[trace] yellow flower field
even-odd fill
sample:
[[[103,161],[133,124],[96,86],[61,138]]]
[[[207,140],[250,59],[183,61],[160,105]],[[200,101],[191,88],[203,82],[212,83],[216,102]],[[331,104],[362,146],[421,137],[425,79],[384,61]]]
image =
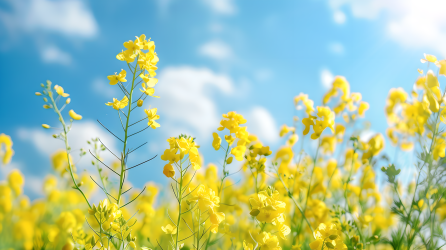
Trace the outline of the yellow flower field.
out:
[[[279,131],[284,143],[275,153],[245,126],[247,120],[235,110],[226,113],[215,127],[212,144],[199,146],[192,136],[181,134],[158,143],[165,149],[159,157],[165,162],[165,166],[156,166],[149,170],[162,172],[168,181],[165,186],[149,183],[141,190],[131,186],[127,180],[127,171],[144,163],[127,165],[128,156],[140,147],[131,143],[129,138],[150,129],[156,131],[163,123],[158,112],[163,106],[142,110],[143,103],[150,103],[152,98],[163,98],[155,95],[157,84],[164,84],[156,78],[159,58],[155,50],[155,42],[143,35],[123,43],[122,51],[115,55],[124,69],[107,76],[111,88],[118,88],[121,94],[106,104],[116,113],[124,134],[123,138],[113,134],[105,125],[101,125],[121,142],[121,152],[113,152],[97,137],[85,143],[88,151],[70,148],[70,132],[72,125],[82,118],[69,98],[70,90],[49,81],[36,87],[38,99],[44,99],[43,108],[53,111],[60,124],[42,124],[42,129],[55,129],[54,143],[62,143],[66,149],[54,152],[51,158],[53,173],[47,175],[43,183],[44,198],[31,200],[22,192],[26,177],[18,170],[11,170],[6,179],[0,182],[0,249],[161,249],[188,250],[233,249],[256,250],[306,249],[317,250],[340,249],[441,249],[446,246],[446,236],[443,231],[446,214],[445,156],[446,144],[446,89],[439,84],[446,76],[446,60],[439,60],[435,56],[425,54],[420,61],[419,78],[403,87],[414,85],[410,94],[401,88],[389,89],[385,111],[388,127],[385,135],[377,133],[366,137],[361,133],[371,125],[363,121],[370,106],[360,93],[351,92],[348,77],[336,76],[320,102],[303,93],[295,93],[294,106],[282,108],[297,111]],[[411,151],[416,157],[412,165],[417,174],[408,180],[401,178],[401,167],[384,156],[385,137],[400,151]],[[0,154],[3,168],[9,168],[8,164],[14,156],[14,146],[10,136],[0,133]],[[200,150],[205,147],[213,148],[220,154],[222,164],[203,164]],[[83,156],[92,161],[96,171],[91,173],[76,168],[76,159]],[[103,162],[103,154],[111,154],[115,159],[111,162]],[[138,123],[146,123],[145,129],[137,130],[133,126]],[[240,170],[233,172],[229,170],[229,164],[238,165]],[[161,189],[169,191],[170,196],[158,196]],[[387,180],[378,180],[377,171],[381,171]],[[93,197],[95,190],[101,193],[100,202]]]

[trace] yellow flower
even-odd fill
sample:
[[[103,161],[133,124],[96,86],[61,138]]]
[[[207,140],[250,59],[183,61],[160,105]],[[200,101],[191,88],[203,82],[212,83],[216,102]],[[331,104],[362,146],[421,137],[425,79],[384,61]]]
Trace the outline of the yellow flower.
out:
[[[277,236],[271,234],[266,232],[261,232],[256,236],[256,240],[260,249],[265,250],[280,250],[282,249],[279,244],[279,240],[278,240]]]
[[[331,223],[330,227],[328,227],[323,223],[322,222],[314,232],[314,238],[315,240],[309,244],[310,248],[313,250],[319,250],[323,248],[327,248],[339,250],[346,250],[347,246],[343,243],[341,236],[340,238],[340,233],[337,229],[336,225]]]
[[[150,41],[150,37],[147,41],[145,34],[143,34],[139,37],[137,37],[136,41],[135,41],[141,49],[146,50],[152,50],[152,52],[155,48],[155,45],[153,41]]]
[[[194,193],[194,197],[189,200],[190,201],[197,201],[199,209],[203,212],[211,208],[218,207],[219,207],[220,199],[211,188],[207,189],[206,188],[203,184],[201,184]]]
[[[10,186],[16,194],[17,195],[21,194],[22,188],[24,184],[25,181],[23,176],[21,172],[19,170],[15,169],[8,175],[8,182]]]
[[[362,117],[364,117],[365,111],[369,109],[369,104],[366,102],[361,102],[358,109],[358,115]]]
[[[78,114],[77,114],[72,110],[70,110],[69,113],[70,117],[75,120],[81,120],[82,118],[82,116]]]
[[[297,134],[292,134],[288,139],[286,143],[288,146],[292,146],[297,142],[299,138]]]
[[[222,212],[216,212],[213,210],[215,209],[211,207],[209,211],[210,218],[209,216],[209,218],[212,225],[211,226],[211,232],[216,233],[218,232],[218,226],[224,219],[225,221],[225,214]]]
[[[314,118],[316,117],[311,116],[308,118],[303,118],[302,121],[303,125],[304,123],[305,129],[303,131],[303,135],[307,135],[309,132],[312,124],[313,126],[314,124]]]
[[[114,85],[118,83],[119,82],[127,82],[126,78],[125,80],[126,75],[126,71],[122,69],[120,73],[118,74],[111,75],[107,76],[108,80],[110,81],[109,83],[110,85]]]
[[[174,167],[170,164],[166,164],[164,167],[163,172],[164,175],[169,178],[173,177],[175,175],[175,171]]]
[[[442,75],[446,76],[446,60],[440,60],[439,62],[438,60],[438,65],[436,65],[440,67],[439,74]]]
[[[170,225],[172,224],[167,224],[166,226],[162,226],[161,228],[164,233],[169,234],[176,234],[177,228],[177,227]]]
[[[283,124],[280,130],[279,135],[281,137],[282,137],[289,132],[294,132],[295,130],[295,128],[293,127],[288,127],[288,126],[284,124],[284,126]]]
[[[140,43],[135,43],[134,41],[130,40],[126,42],[123,43],[125,44],[123,44],[125,48],[127,48],[128,51],[134,53],[140,50],[141,48]]]
[[[109,102],[105,104],[108,106],[111,106],[116,110],[122,109],[127,106],[129,101],[128,100],[127,96],[124,96],[122,100],[121,101],[117,100],[119,99],[113,98],[113,102]]]
[[[155,89],[153,88],[148,86],[146,87],[145,83],[142,83],[142,88],[144,89],[140,89],[140,91],[149,96],[156,97],[154,98],[159,98],[159,96],[155,96],[153,95],[155,91]],[[155,79],[153,78],[152,78],[150,79]]]
[[[64,93],[64,89],[60,86],[59,85],[55,85],[54,88],[59,95],[63,97],[67,97],[70,95],[66,93]]]
[[[252,250],[254,249],[253,244],[249,243],[246,243],[246,241],[243,241],[243,250]]]
[[[215,150],[219,150],[220,148],[221,143],[221,139],[217,133],[215,131],[213,134],[213,139],[212,146],[213,146]]]
[[[119,53],[116,57],[118,60],[123,61],[127,61],[125,62],[130,63],[134,61],[136,57],[136,53],[135,55],[132,51],[125,50],[127,51],[123,51]]]
[[[437,60],[436,56],[432,55],[431,55],[424,53],[424,59],[420,59],[421,62],[423,63],[428,62],[430,62],[434,63],[438,61]]]
[[[3,133],[1,134],[0,135],[0,157],[2,157],[2,161],[5,165],[9,163],[14,153],[14,149],[13,151],[12,148],[13,143],[10,136],[7,135]],[[3,149],[4,147],[4,151]]]
[[[144,110],[147,116],[148,120],[148,126],[149,126],[153,129],[155,129],[161,125],[154,120],[158,120],[160,116],[158,115],[157,114],[157,108],[152,108],[154,109],[146,109]]]
[[[236,147],[231,149],[231,154],[237,159],[235,160],[242,161],[243,159],[243,157],[245,153],[246,149],[246,147],[244,146],[236,146]]]

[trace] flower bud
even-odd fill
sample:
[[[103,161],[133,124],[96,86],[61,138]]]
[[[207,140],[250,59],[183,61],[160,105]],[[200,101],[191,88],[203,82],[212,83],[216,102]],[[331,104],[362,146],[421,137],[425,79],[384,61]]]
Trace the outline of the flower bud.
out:
[[[69,98],[66,100],[66,104],[69,104],[71,102],[71,98]]]
[[[230,157],[226,160],[226,164],[231,164],[233,160],[233,157],[232,156]]]
[[[54,137],[52,138],[57,138],[57,135],[55,134],[51,135]]]
[[[78,187],[82,186],[84,184],[83,181],[82,181],[78,183]]]
[[[43,98],[43,99],[46,103],[48,101],[46,97]]]
[[[137,106],[140,107],[143,105],[143,100],[141,99],[137,101]]]
[[[326,242],[325,244],[328,248],[333,249],[335,248],[335,245],[330,242]]]
[[[50,109],[51,107],[51,106],[46,104],[42,106],[44,107],[42,108],[46,109]]]
[[[260,212],[260,210],[258,209],[252,209],[250,213],[251,216],[257,216]]]
[[[36,97],[37,96],[40,96],[43,95],[39,92],[35,92]]]
[[[46,124],[42,124],[42,127],[46,129],[49,129],[50,127],[50,126]]]
[[[136,245],[134,241],[131,241],[129,244],[130,247],[135,248],[136,248]]]
[[[50,80],[47,80],[46,82],[48,87],[50,88],[52,83]]]
[[[45,87],[43,83],[40,84],[41,87]]]
[[[334,240],[337,239],[338,235],[330,235],[329,238],[330,240]]]

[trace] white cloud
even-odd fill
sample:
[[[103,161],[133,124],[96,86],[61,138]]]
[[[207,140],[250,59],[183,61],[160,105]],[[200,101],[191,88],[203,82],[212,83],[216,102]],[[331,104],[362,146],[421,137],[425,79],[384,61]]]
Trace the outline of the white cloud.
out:
[[[231,47],[225,43],[221,41],[217,40],[214,40],[209,42],[202,45],[199,49],[199,53],[202,55],[218,60],[223,60],[231,58],[233,54]]]
[[[63,35],[86,38],[90,38],[96,35],[98,31],[98,26],[92,12],[85,2],[81,0],[51,1],[53,0],[8,0],[10,11],[0,10],[0,20],[10,32],[23,32],[40,34],[42,31],[46,32],[63,34]]]
[[[330,43],[328,47],[329,51],[334,54],[340,55],[344,54],[344,47],[341,43],[335,42],[331,43]]]
[[[119,152],[116,148],[116,139],[98,124],[92,121],[82,121],[80,122],[74,122],[71,130],[68,135],[69,143],[73,150],[77,150],[81,148],[88,149],[87,139],[88,140],[99,137],[102,142],[111,150],[116,153]],[[20,139],[32,143],[40,153],[46,156],[53,154],[56,150],[64,148],[64,144],[59,140],[53,139],[52,134],[58,131],[47,132],[47,130],[41,129],[18,128],[18,134]],[[113,155],[108,152],[104,152],[101,156],[107,161],[116,159]]]
[[[384,0],[368,0],[364,1],[348,0],[329,0],[329,4],[335,12],[338,11],[345,6],[349,7],[353,15],[358,18],[374,19],[382,16],[386,22],[386,31],[390,38],[407,47],[429,49],[446,56],[446,27],[446,15],[444,11],[446,8],[446,1],[442,0],[427,0],[423,1],[415,0],[396,0],[392,1]],[[431,53],[433,52],[425,51]]]
[[[336,10],[333,15],[333,18],[336,23],[340,24],[344,24],[346,20],[346,15],[344,14],[345,13],[339,10]]]
[[[326,89],[330,89],[333,81],[334,80],[334,76],[331,71],[330,71],[327,69],[322,69],[320,73],[320,80],[322,84],[322,86]]]
[[[249,132],[254,134],[259,137],[259,139],[267,143],[272,143],[276,142],[279,138],[279,131],[276,124],[275,120],[269,111],[264,108],[260,106],[255,106],[246,117],[248,130]]]
[[[219,14],[231,15],[236,13],[236,8],[232,0],[203,0],[203,2],[215,12]]]
[[[117,98],[118,93],[117,88],[110,88],[110,86],[106,80],[105,81],[105,77],[98,77],[93,80],[92,85],[93,90],[97,92],[97,93],[105,96],[109,98]]]
[[[172,136],[181,133],[190,133],[195,136],[199,136],[200,141],[205,140],[211,136],[213,130],[215,130],[219,124],[220,116],[215,103],[213,99],[214,95],[210,91],[215,90],[223,94],[229,94],[233,92],[233,83],[231,79],[224,75],[219,75],[206,68],[196,68],[188,66],[180,66],[178,67],[167,67],[160,72],[158,78],[160,83],[157,87],[156,94],[160,94],[161,98],[155,102],[161,116],[160,120],[161,126],[172,124],[171,127],[163,128]]]
[[[58,64],[67,65],[71,64],[72,60],[71,55],[59,49],[58,47],[54,46],[48,46],[41,50],[41,57],[43,62],[48,63],[54,63]]]

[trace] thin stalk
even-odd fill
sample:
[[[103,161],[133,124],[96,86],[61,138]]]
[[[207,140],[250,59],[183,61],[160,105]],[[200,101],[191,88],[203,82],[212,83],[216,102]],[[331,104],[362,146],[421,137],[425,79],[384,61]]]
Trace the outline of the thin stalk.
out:
[[[126,155],[128,132],[130,118],[132,103],[132,98],[135,80],[136,78],[136,68],[134,73],[132,70],[133,74],[132,81],[132,85],[130,90],[129,97],[128,112],[126,116],[126,123],[124,131],[125,133],[124,138],[124,142],[122,154],[124,156]],[[120,201],[121,199],[123,182],[125,167],[125,161],[124,158],[121,162],[121,169],[120,182],[117,200],[118,207],[120,205]]]

